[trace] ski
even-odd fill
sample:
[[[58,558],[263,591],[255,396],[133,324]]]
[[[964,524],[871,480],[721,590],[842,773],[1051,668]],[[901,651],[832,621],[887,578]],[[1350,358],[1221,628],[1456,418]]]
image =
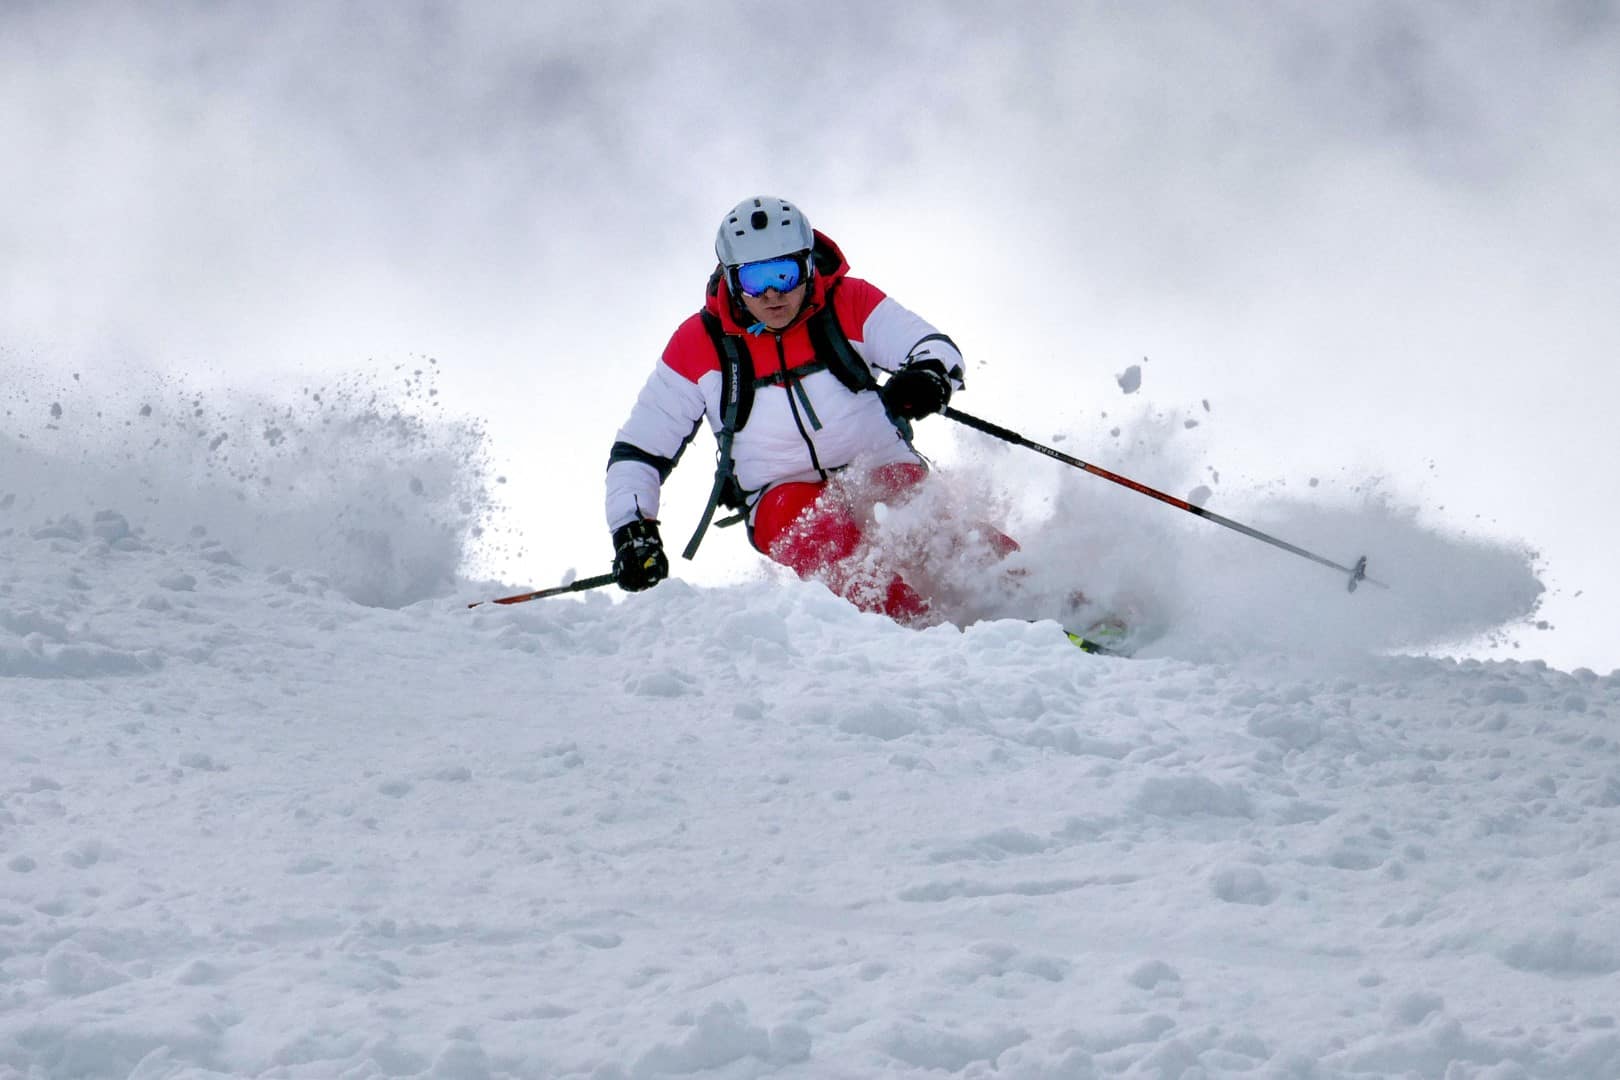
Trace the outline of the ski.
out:
[[[1119,615],[1111,615],[1094,622],[1079,632],[1065,627],[1064,632],[1070,642],[1082,651],[1096,655],[1126,658],[1133,658],[1143,647],[1160,636],[1143,626],[1131,626]]]
[[[1064,633],[1070,642],[1082,651],[1090,654],[1126,658],[1129,654],[1110,647],[1073,631],[1065,629]]]

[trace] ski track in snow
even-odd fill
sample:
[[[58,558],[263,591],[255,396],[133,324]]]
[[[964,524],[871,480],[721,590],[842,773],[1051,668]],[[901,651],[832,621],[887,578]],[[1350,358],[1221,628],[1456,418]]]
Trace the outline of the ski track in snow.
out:
[[[908,632],[799,582],[704,590],[673,582],[617,605],[602,597],[468,611],[459,597],[390,610],[360,606],[309,573],[247,569],[210,542],[155,543],[110,513],[0,533],[0,702],[6,771],[0,786],[0,1077],[455,1077],[1298,1076],[1595,1077],[1620,1075],[1620,874],[1612,845],[1620,811],[1620,674],[1564,673],[1539,665],[1360,656],[1325,664],[1271,654],[1219,663],[1085,657],[1050,624],[1009,620]]]

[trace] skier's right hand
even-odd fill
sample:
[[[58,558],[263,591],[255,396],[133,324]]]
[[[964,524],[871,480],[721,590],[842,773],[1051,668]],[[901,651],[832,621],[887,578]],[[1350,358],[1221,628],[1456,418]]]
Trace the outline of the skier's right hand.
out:
[[[669,563],[662,544],[656,519],[636,519],[619,528],[613,535],[615,553],[613,572],[616,583],[624,590],[634,592],[651,588],[669,575]]]

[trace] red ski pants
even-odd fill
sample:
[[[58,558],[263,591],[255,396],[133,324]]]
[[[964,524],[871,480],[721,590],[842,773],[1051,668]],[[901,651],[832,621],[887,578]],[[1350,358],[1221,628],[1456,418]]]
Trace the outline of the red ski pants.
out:
[[[842,487],[824,482],[794,482],[777,485],[762,497],[755,514],[751,538],[756,548],[803,578],[817,577],[836,593],[864,611],[880,612],[902,623],[916,622],[928,613],[928,603],[904,578],[898,568],[859,558],[872,503],[901,500],[928,476],[925,466],[897,462],[872,470],[862,487],[858,505]],[[1003,556],[1018,548],[1017,542],[992,529],[992,543]]]

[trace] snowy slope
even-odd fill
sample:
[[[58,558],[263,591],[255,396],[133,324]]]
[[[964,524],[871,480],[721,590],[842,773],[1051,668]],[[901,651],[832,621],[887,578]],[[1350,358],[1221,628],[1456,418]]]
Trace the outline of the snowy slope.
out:
[[[676,580],[621,602],[605,592],[512,607],[465,605],[523,587],[456,576],[488,544],[489,475],[476,427],[438,422],[415,375],[402,405],[364,389],[310,393],[292,406],[127,384],[106,401],[16,401],[0,464],[0,1079],[268,1077],[1092,1077],[1609,1077],[1620,1075],[1620,875],[1612,846],[1620,815],[1620,674],[1414,656],[1411,648],[1523,622],[1541,591],[1524,551],[1441,534],[1391,507],[1261,506],[1265,526],[1337,552],[1367,550],[1395,588],[1349,595],[1319,568],[1161,511],[1059,491],[1061,512],[1020,521],[1025,615],[1072,587],[1077,564],[1094,598],[1133,603],[1167,629],[1136,661],[1084,656],[1049,622],[1010,618],[911,631],[856,612],[818,586],[779,578],[702,589]],[[915,543],[949,507],[920,502],[885,513],[889,541]]]
[[[1270,654],[1226,662],[1087,658],[1048,624],[1005,621],[911,632],[851,610],[814,585],[778,582],[700,591],[675,581],[620,605],[603,598],[467,611],[460,596],[389,610],[359,605],[307,571],[251,569],[208,538],[159,543],[110,513],[0,529],[0,1077],[488,1077],[1267,1076],[1602,1077],[1620,1075],[1620,876],[1613,846],[1620,815],[1620,674],[1562,673],[1539,665],[1360,656],[1324,664]]]

